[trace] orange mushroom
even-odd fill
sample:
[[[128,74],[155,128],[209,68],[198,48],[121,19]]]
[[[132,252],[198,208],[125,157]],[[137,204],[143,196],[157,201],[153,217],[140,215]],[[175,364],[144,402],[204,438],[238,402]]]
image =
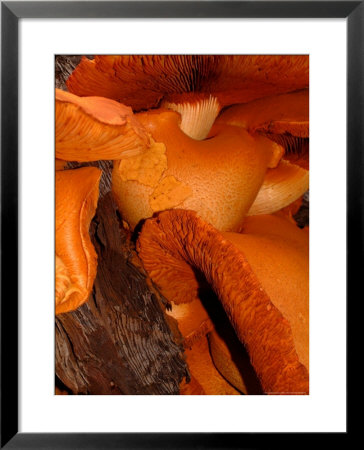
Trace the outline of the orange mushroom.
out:
[[[181,125],[184,132],[195,139],[203,139],[207,136],[209,129],[222,108],[228,105],[247,102],[258,98],[308,87],[308,56],[301,55],[134,55],[98,55],[92,61],[84,57],[66,83],[69,91],[80,96],[96,95],[113,99],[132,107],[135,112],[163,106],[175,110],[182,115]]]
[[[276,169],[268,169],[261,187],[255,199],[248,212],[249,216],[274,213],[288,206],[304,195],[309,187],[309,171],[302,168],[285,160],[281,160]]]
[[[198,298],[188,303],[174,303],[172,298],[170,298],[171,307],[172,308],[166,311],[167,316],[171,317],[177,321],[179,330],[183,338],[183,344],[186,349],[191,347],[200,339],[204,338],[208,332],[212,331],[214,327],[213,323],[208,313]]]
[[[190,380],[183,379],[180,385],[180,395],[237,395],[240,393],[219,372],[215,366],[211,356],[207,339],[207,334],[214,329],[214,325],[209,314],[202,304],[199,298],[189,303],[183,303],[177,304],[170,300],[170,307],[166,312],[167,318],[172,317],[177,323],[177,327],[183,338],[183,343],[185,351],[185,357],[189,368],[190,376]]]
[[[181,386],[184,393],[208,393],[204,383],[211,375],[202,376],[208,360],[205,334],[209,331],[210,345],[215,363],[226,378],[242,392],[246,387],[239,377],[226,345],[213,330],[212,322],[199,300],[200,283],[196,278],[196,270],[201,271],[218,295],[240,340],[246,346],[265,393],[308,393],[308,335],[307,242],[281,223],[279,218],[249,218],[244,222],[245,215],[273,213],[302,196],[308,185],[308,91],[291,92],[308,87],[308,56],[150,56],[98,56],[92,61],[84,58],[68,81],[68,89],[76,95],[60,91],[56,93],[56,161],[56,168],[62,168],[62,160],[90,161],[104,159],[114,159],[113,191],[123,217],[133,229],[143,219],[165,209],[180,208],[196,211],[200,219],[192,212],[179,210],[162,213],[144,225],[138,244],[146,269],[172,304],[171,315],[177,319],[185,341],[189,363],[197,365],[197,373],[192,371],[193,386]],[[57,288],[61,304],[71,303],[71,310],[82,296],[82,304],[90,287],[89,279],[75,282],[66,259],[56,254]],[[302,143],[304,151],[297,156],[293,150]],[[225,231],[240,231],[244,233],[220,233],[212,226]],[[207,359],[197,358],[199,347]],[[169,266],[161,265],[162,254]],[[92,278],[92,267],[88,273]]]
[[[275,142],[259,135],[253,136],[241,128],[228,125],[222,125],[210,139],[198,141],[186,135],[179,127],[180,115],[174,112],[163,109],[137,114],[138,120],[150,134],[153,144],[147,151],[140,155],[115,162],[112,178],[112,187],[120,212],[133,229],[142,219],[150,217],[156,212],[175,207],[194,210],[205,220],[222,230],[238,230],[251,206],[263,182],[267,168],[276,166],[283,151]]]
[[[243,127],[248,130],[252,134],[256,132],[281,135],[288,133],[294,136],[304,138],[308,138],[309,126],[309,89],[305,89],[289,93],[271,96],[252,101],[248,103],[230,106],[219,117],[215,122]]]
[[[96,209],[99,192],[99,182],[102,171],[94,167],[86,167],[74,170],[56,171],[56,221],[55,264],[56,268],[55,291],[56,315],[76,309],[88,300],[96,274],[97,264],[97,256],[89,236],[89,227]]]
[[[238,395],[241,393],[231,385],[219,372],[212,361],[209,349],[209,345],[206,335],[195,343],[191,349],[186,349],[185,352],[186,359],[191,375],[191,382],[187,384],[185,380],[183,380],[180,386],[180,395]]]
[[[236,390],[242,394],[262,394],[262,390],[258,379],[250,363],[249,357],[244,347],[238,339],[221,305],[216,297],[199,276],[199,297],[189,303],[176,304],[170,299],[172,309],[170,313],[177,320],[179,330],[184,337],[185,354],[191,375],[191,383],[181,385],[181,394],[187,391],[196,390],[196,382],[203,388],[206,395],[236,394]],[[221,380],[222,376],[235,390],[227,388],[227,383]],[[180,314],[181,309],[185,314]],[[186,337],[186,329],[189,333]],[[195,391],[192,395],[198,395]]]
[[[277,166],[284,151],[280,144],[267,141],[250,130],[245,131],[240,124],[232,126],[223,122],[226,112],[217,121],[211,134],[210,128],[221,109],[232,104],[244,103],[270,95],[284,93],[308,87],[308,57],[295,55],[284,56],[227,55],[153,55],[139,56],[111,55],[107,56],[96,56],[94,60],[84,58],[69,78],[67,85],[70,91],[80,96],[97,95],[116,100],[132,107],[134,112],[163,106],[161,109],[138,113],[133,119],[133,129],[145,137],[144,146],[138,154],[133,155],[126,149],[119,157],[109,156],[115,160],[113,175],[113,190],[124,219],[133,228],[143,219],[152,216],[154,212],[175,207],[195,210],[205,220],[222,230],[238,230],[246,213],[254,214],[253,203],[258,194],[258,201],[255,207],[259,213],[270,212],[265,210],[270,194],[268,187],[274,184],[276,193],[285,184],[275,178],[269,183],[270,170]],[[301,113],[299,105],[294,109],[289,101],[280,101],[280,109],[289,108],[284,117],[294,118]],[[301,194],[301,185],[292,193],[284,189],[285,203],[293,201]],[[73,103],[79,108],[93,102],[92,97],[81,98]],[[116,105],[105,103],[100,106],[103,116],[109,107],[116,111]],[[282,121],[282,114],[276,117],[276,128]],[[97,150],[92,150],[93,157],[102,157]],[[272,104],[267,110],[270,114],[277,106]],[[67,145],[72,147],[74,139],[72,135]],[[165,108],[174,109],[178,114],[169,113]],[[264,179],[263,194],[258,193]],[[131,149],[136,145],[141,148],[139,144],[130,143]],[[264,199],[263,206],[259,202],[260,197]],[[290,176],[298,170],[288,171]],[[84,139],[82,130],[80,140]]]
[[[259,381],[250,362],[248,353],[236,336],[231,327],[227,327],[219,332],[215,330],[211,331],[208,335],[209,346],[212,360],[216,368],[229,383],[240,392],[246,395],[261,395],[263,392]]]
[[[273,214],[277,216],[284,218],[289,221],[295,225],[302,227],[302,220],[296,221],[295,217],[298,212],[299,212],[301,208],[305,207],[305,205],[304,200],[305,196],[302,196],[290,204],[286,207],[281,209],[275,213]]]
[[[221,230],[238,230],[251,206],[262,184],[267,169],[277,165],[283,152],[282,147],[267,138],[257,135],[253,136],[240,127],[222,124],[214,126],[215,135],[205,141],[196,141],[180,130],[180,114],[163,109],[132,115],[131,109],[111,100],[94,97],[83,98],[57,90],[56,97],[56,169],[63,169],[65,160],[89,161],[110,158],[114,159],[113,191],[124,220],[133,228],[143,219],[152,216],[154,212],[174,207],[196,210],[200,216]]]
[[[67,162],[56,158],[55,161],[55,170],[57,171],[64,170],[67,164]]]
[[[265,214],[271,214],[285,207],[303,195],[308,189],[309,182],[308,161],[309,113],[309,96],[308,89],[296,92],[268,97],[240,105],[235,105],[225,110],[216,121],[214,127],[221,125],[231,125],[241,127],[253,134],[258,133],[276,142],[285,149],[285,153],[279,165],[273,169],[268,169],[262,186],[250,210],[248,215]]]
[[[167,298],[172,298],[176,304],[198,299],[198,284],[194,275],[196,269],[202,272],[220,300],[239,339],[246,347],[252,364],[265,392],[271,394],[308,394],[308,261],[307,234],[280,217],[269,216],[253,217],[247,220],[242,234],[219,232],[190,211],[175,210],[162,212],[156,217],[145,222],[138,240],[139,254],[148,273]]]
[[[56,88],[56,158],[68,161],[95,161],[105,159],[117,159],[140,154],[148,148],[150,144],[148,135],[134,117],[131,108],[109,99],[98,97],[82,98]]]

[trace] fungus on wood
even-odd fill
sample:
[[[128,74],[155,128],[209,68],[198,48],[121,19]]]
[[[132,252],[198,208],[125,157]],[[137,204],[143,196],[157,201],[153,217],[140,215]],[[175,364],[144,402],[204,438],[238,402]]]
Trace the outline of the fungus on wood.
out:
[[[136,255],[129,235],[121,226],[116,206],[110,193],[101,199],[91,227],[92,240],[98,256],[98,269],[93,289],[88,301],[76,310],[56,316],[56,375],[67,388],[74,394],[178,394],[180,381],[189,373],[183,355],[183,349],[176,329],[172,332],[164,314],[163,300],[158,292],[153,289]]]
[[[122,227],[120,215],[110,193],[112,161],[102,159],[123,153],[126,131],[135,137],[134,142],[147,146],[148,142],[133,129],[132,119],[125,119],[125,114],[130,116],[130,110],[108,99],[95,100],[100,104],[110,103],[114,119],[110,115],[110,108],[100,117],[100,111],[95,102],[80,103],[78,97],[57,90],[56,150],[62,159],[56,159],[57,178],[68,179],[75,178],[75,174],[101,174],[99,205],[90,229],[92,244],[98,256],[97,274],[90,296],[82,299],[76,310],[57,314],[56,319],[56,378],[58,387],[55,393],[87,394],[178,394],[180,381],[189,374],[183,353],[180,334],[174,322],[165,315],[165,301],[151,283],[138,260],[130,234]],[[79,196],[79,190],[87,190],[87,181],[84,186],[63,185],[68,191],[73,189],[72,195],[64,196],[63,205],[70,208],[74,202],[73,195]],[[81,120],[86,120],[94,132],[81,134],[77,130]],[[60,189],[56,189],[57,196],[63,195]]]
[[[291,93],[276,95],[256,100],[245,104],[235,105],[226,109],[215,122],[214,127],[221,125],[231,125],[240,127],[252,134],[258,134],[264,136],[277,143],[284,149],[284,154],[276,166],[267,170],[264,181],[249,211],[248,215],[271,214],[284,208],[300,197],[308,190],[309,182],[309,90],[305,89]]]
[[[100,262],[89,300],[76,310],[56,316],[57,375],[62,392],[67,387],[71,393],[96,394],[209,394],[270,393],[308,393],[308,306],[306,267],[307,232],[303,245],[292,229],[280,224],[280,217],[262,216],[257,221],[255,215],[271,213],[290,214],[292,202],[297,202],[308,186],[308,56],[213,56],[181,55],[111,56],[83,59],[66,83],[71,93],[56,91],[56,170],[70,172],[84,164],[102,168],[99,206],[91,227],[92,240]],[[138,245],[144,265],[163,295],[152,284],[134,250],[133,240],[143,226]],[[275,261],[259,266],[265,251],[276,258],[283,272],[274,272]],[[273,288],[270,282],[285,271],[290,283]],[[301,299],[292,307],[292,288],[300,283]],[[221,302],[216,301],[207,284],[212,286]],[[238,269],[234,275],[230,269],[237,260]],[[295,263],[290,268],[285,251]],[[170,210],[148,220],[160,210]],[[234,295],[233,284],[242,289]],[[256,250],[263,245],[263,255]]]
[[[113,99],[130,106],[135,112],[160,107],[168,107],[179,112],[182,117],[182,122],[189,124],[195,122],[194,118],[204,116],[211,125],[221,109],[229,105],[249,102],[255,99],[275,94],[290,92],[307,87],[309,69],[307,55],[280,55],[274,56],[256,55],[105,55],[95,57],[92,61],[84,57],[67,81],[69,91],[80,96],[95,95]],[[206,122],[202,120],[203,128]]]
[[[146,270],[165,296],[178,304],[193,302],[199,295],[199,283],[195,276],[196,269],[202,273],[218,297],[239,339],[247,349],[250,359],[264,391],[269,394],[309,394],[308,377],[308,257],[307,234],[282,218],[271,216],[257,216],[248,221],[244,233],[221,233],[201,219],[193,211],[175,210],[162,212],[156,217],[145,222],[138,240],[138,251]]]
[[[175,207],[197,211],[202,218],[222,230],[238,230],[259,192],[257,203],[249,213],[258,214],[275,212],[266,204],[274,196],[273,209],[280,209],[301,196],[307,189],[308,177],[306,172],[295,167],[289,172],[286,162],[282,169],[292,183],[274,173],[284,152],[287,139],[277,140],[288,130],[282,125],[303,122],[309,100],[306,94],[280,95],[308,88],[308,57],[304,55],[258,56],[254,55],[233,56],[193,55],[146,55],[136,56],[110,55],[96,57],[92,61],[84,57],[67,82],[68,90],[79,96],[104,96],[132,107],[137,119],[150,135],[152,146],[141,154],[114,163],[113,188],[119,208],[132,229],[143,219],[152,216],[154,212]],[[230,116],[229,105],[247,104],[248,116],[251,108],[255,129],[250,122],[245,133],[242,123],[224,123],[224,115]],[[275,125],[274,132],[264,135],[269,117]],[[271,101],[264,101],[267,96],[273,96]],[[213,123],[221,110],[222,115]],[[177,111],[175,115],[165,110]],[[240,114],[244,117],[244,106]],[[255,112],[266,111],[264,115]]]

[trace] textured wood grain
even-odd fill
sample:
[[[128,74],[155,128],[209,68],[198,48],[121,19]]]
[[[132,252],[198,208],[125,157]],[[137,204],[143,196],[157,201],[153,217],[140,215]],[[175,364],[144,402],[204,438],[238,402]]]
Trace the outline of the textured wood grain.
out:
[[[153,288],[143,272],[128,235],[120,226],[118,215],[110,193],[99,202],[99,206],[91,228],[91,234],[98,256],[99,264],[93,292],[88,302],[75,311],[56,316],[56,374],[63,384],[75,394],[179,394],[179,382],[187,373],[187,367],[183,357],[183,350],[168,326],[164,316],[162,300],[157,292]]]

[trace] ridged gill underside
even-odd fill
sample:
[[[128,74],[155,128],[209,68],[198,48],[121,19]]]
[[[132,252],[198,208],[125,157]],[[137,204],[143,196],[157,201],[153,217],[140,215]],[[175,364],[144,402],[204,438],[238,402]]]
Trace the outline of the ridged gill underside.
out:
[[[295,347],[291,328],[289,323],[274,305],[260,283],[244,255],[211,226],[200,219],[191,211],[174,210],[161,213],[155,218],[146,221],[138,241],[139,254],[147,271],[158,286],[168,286],[170,281],[178,279],[180,271],[185,271],[187,267],[197,269],[202,272],[220,300],[239,339],[246,347],[253,366],[261,382],[264,392],[271,394],[309,394],[307,368],[300,363]],[[190,293],[190,284],[182,282],[178,285],[174,282],[174,297],[182,297],[195,296],[195,292]]]

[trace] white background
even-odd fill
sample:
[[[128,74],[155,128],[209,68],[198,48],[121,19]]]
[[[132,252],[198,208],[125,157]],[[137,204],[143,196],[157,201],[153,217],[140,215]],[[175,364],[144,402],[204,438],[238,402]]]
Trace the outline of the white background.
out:
[[[20,149],[20,217],[21,271],[20,294],[20,432],[151,432],[286,431],[345,431],[346,423],[346,246],[345,242],[346,198],[346,20],[340,20],[116,20],[21,20],[20,31]],[[302,53],[310,55],[310,396],[54,396],[54,245],[54,54],[98,54],[102,53],[117,54],[169,53],[252,54]]]

